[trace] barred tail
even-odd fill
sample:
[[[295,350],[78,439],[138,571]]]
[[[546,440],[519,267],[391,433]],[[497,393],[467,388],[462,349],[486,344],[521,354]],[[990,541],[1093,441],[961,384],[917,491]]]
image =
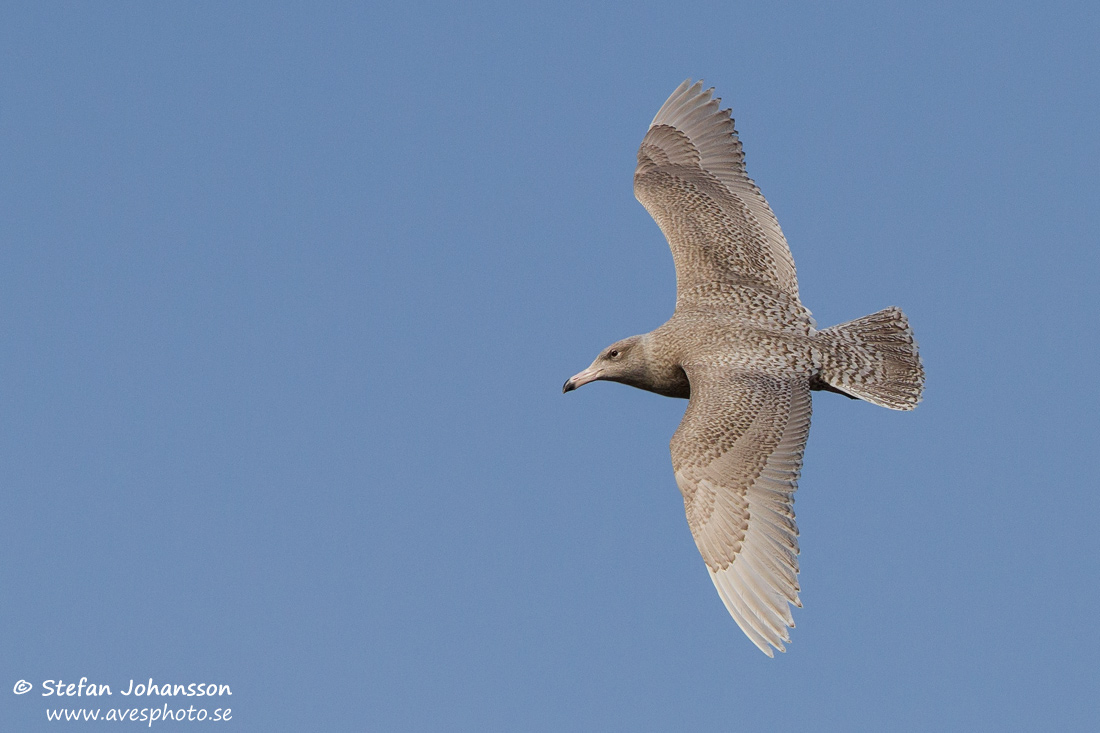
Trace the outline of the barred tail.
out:
[[[913,410],[921,398],[924,376],[917,345],[904,313],[898,308],[890,307],[865,317],[824,329],[817,334],[820,344],[820,388],[834,390],[890,409]]]

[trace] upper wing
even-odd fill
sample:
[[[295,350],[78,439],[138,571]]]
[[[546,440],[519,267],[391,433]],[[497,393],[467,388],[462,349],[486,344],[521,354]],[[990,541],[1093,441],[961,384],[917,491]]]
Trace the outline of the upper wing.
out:
[[[806,379],[782,379],[755,372],[732,372],[728,369],[687,367],[692,393],[687,411],[672,440],[671,451],[677,483],[683,495],[689,526],[724,604],[745,634],[763,651],[772,657],[771,646],[785,652],[784,642],[790,640],[787,628],[794,625],[788,604],[801,605],[798,596],[798,546],[793,501],[810,423],[811,397]]]
[[[743,151],[729,109],[719,110],[720,99],[710,97],[713,90],[702,91],[702,81],[691,84],[689,80],[680,85],[659,110],[640,146],[634,181],[634,193],[660,226],[670,245],[675,262],[678,288],[677,305],[690,303],[714,291],[714,283],[778,291],[798,301],[797,279],[793,259],[779,224],[762,194],[745,172]]]

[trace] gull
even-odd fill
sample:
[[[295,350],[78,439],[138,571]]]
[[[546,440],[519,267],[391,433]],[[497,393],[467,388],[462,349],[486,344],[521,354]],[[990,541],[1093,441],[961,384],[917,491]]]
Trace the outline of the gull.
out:
[[[820,331],[800,300],[793,257],[779,225],[762,193],[746,173],[743,150],[729,109],[720,109],[720,99],[689,78],[677,88],[659,110],[640,145],[633,192],[660,227],[670,246],[676,268],[677,296],[673,316],[657,330],[611,343],[590,366],[565,382],[563,393],[597,380],[614,381],[662,395],[689,400],[685,414],[669,445],[675,479],[683,496],[688,525],[724,605],[746,636],[769,657],[790,642],[791,606],[801,607],[796,523],[793,502],[810,424],[812,390],[826,390],[895,410],[913,410],[920,400],[925,376],[916,343],[904,312],[894,306]]]

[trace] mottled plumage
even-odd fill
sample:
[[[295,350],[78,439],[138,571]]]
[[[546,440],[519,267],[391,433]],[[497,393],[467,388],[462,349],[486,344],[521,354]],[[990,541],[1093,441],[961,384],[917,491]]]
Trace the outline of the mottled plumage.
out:
[[[819,331],[799,298],[794,262],[781,229],[762,194],[745,172],[743,151],[730,115],[700,82],[685,81],[661,107],[642,142],[634,182],[635,194],[664,232],[672,251],[677,275],[677,304],[672,318],[657,330],[612,344],[589,367],[566,382],[563,392],[596,380],[612,380],[672,397],[691,398],[670,446],[675,478],[683,496],[689,527],[724,604],[746,635],[766,654],[785,649],[793,622],[789,604],[799,606],[798,547],[793,502],[810,423],[811,390],[829,390],[898,410],[912,410],[920,399],[924,377],[915,341],[902,310],[893,308]]]

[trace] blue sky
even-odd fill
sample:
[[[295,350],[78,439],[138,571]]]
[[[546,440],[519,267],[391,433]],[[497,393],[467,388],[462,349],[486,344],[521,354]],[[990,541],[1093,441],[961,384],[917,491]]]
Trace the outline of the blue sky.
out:
[[[117,693],[130,681],[228,683],[233,730],[1094,730],[1100,722],[1100,589],[1096,295],[1100,266],[1100,13],[1094,3],[712,3],[587,4],[29,4],[4,10],[0,44],[0,728],[47,731],[46,707],[133,707]],[[675,302],[672,261],[660,232],[631,194],[636,149],[654,112],[682,79],[703,77],[733,109],[752,174],[776,212],[795,254],[803,300],[823,327],[897,304],[911,317],[929,376],[923,405],[905,415],[819,393],[796,508],[802,535],[802,601],[788,653],[770,661],[749,643],[722,607],[687,529],[667,450],[685,403],[605,383],[563,397],[560,385],[612,341],[662,324]],[[115,689],[107,699],[41,697],[42,681],[86,677]]]

